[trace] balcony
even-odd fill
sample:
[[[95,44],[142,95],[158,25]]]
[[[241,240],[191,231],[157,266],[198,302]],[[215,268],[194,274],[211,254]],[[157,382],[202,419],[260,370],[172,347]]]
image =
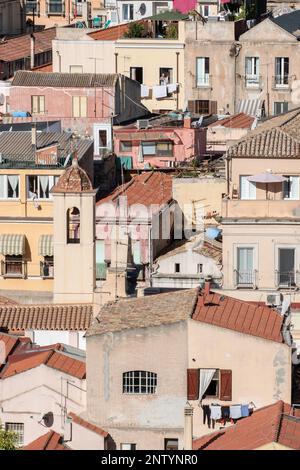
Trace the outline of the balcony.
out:
[[[208,74],[206,74],[202,76],[197,76],[196,88],[210,88],[211,86],[211,76]]]
[[[245,78],[245,87],[248,89],[258,89],[262,87],[262,77],[258,75],[246,75]]]
[[[300,200],[255,200],[223,199],[222,204],[222,217],[226,219],[270,219],[294,219],[295,221],[300,219]]]
[[[234,271],[234,275],[235,283],[236,288],[255,289],[257,288],[257,271],[255,270],[239,270],[235,269]]]
[[[21,260],[19,261],[6,259],[1,261],[1,275],[5,278],[17,278],[22,279],[26,278],[27,274],[27,264],[25,261]]]
[[[294,271],[283,272],[281,271],[276,270],[275,273],[275,282],[276,288],[281,289],[298,289],[300,282],[299,272],[294,270]]]
[[[293,77],[286,75],[277,75],[273,77],[273,89],[285,91],[284,90],[291,90],[292,80]]]

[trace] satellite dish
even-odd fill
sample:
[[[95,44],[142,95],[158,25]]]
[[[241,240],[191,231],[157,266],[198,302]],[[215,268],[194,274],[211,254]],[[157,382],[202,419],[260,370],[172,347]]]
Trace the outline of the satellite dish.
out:
[[[142,17],[143,16],[144,16],[146,12],[146,4],[144,3],[143,2],[140,6],[139,11]]]
[[[5,101],[5,95],[2,93],[0,93],[0,104],[1,106],[4,105]]]
[[[49,412],[44,415],[43,414],[42,420],[45,426],[48,427],[53,427],[54,417],[52,412]]]

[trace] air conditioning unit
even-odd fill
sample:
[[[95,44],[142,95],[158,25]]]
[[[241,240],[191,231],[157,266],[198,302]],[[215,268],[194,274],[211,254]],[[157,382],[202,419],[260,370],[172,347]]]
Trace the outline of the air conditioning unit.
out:
[[[283,298],[283,295],[280,293],[277,293],[273,294],[267,295],[266,305],[269,306],[277,307],[281,306]]]
[[[149,120],[143,119],[141,120],[137,120],[137,128],[140,129],[148,129],[150,126]]]

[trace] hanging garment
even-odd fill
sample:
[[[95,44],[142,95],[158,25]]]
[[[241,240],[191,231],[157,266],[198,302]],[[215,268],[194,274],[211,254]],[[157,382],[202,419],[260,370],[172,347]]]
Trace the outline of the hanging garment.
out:
[[[221,409],[221,413],[222,419],[227,421],[228,419],[229,421],[230,415],[230,407],[228,406],[222,406]]]
[[[158,99],[161,98],[167,97],[167,86],[165,85],[162,85],[158,86],[154,86],[153,89],[153,94],[154,98]]]
[[[238,419],[242,417],[241,405],[233,405],[231,406],[230,407],[230,418],[233,419]]]
[[[248,417],[250,413],[249,412],[249,405],[247,404],[245,404],[241,406],[241,411],[242,417]]]
[[[149,91],[150,93],[149,87],[145,85],[141,85],[141,98],[145,98],[149,97]]]
[[[220,420],[221,418],[221,406],[219,405],[210,405],[211,415],[211,419],[215,420]]]
[[[208,405],[202,405],[203,415],[203,424],[205,425],[207,421],[208,428],[210,428],[211,424],[211,413],[210,406]]]
[[[167,86],[167,92],[169,93],[173,93],[177,91],[177,84],[170,84],[168,85]]]

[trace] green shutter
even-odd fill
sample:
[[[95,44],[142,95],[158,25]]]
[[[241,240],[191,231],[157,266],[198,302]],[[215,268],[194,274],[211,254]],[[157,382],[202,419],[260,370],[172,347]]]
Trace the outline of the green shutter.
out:
[[[106,279],[106,264],[104,260],[105,254],[105,245],[104,240],[96,240],[96,279]]]

